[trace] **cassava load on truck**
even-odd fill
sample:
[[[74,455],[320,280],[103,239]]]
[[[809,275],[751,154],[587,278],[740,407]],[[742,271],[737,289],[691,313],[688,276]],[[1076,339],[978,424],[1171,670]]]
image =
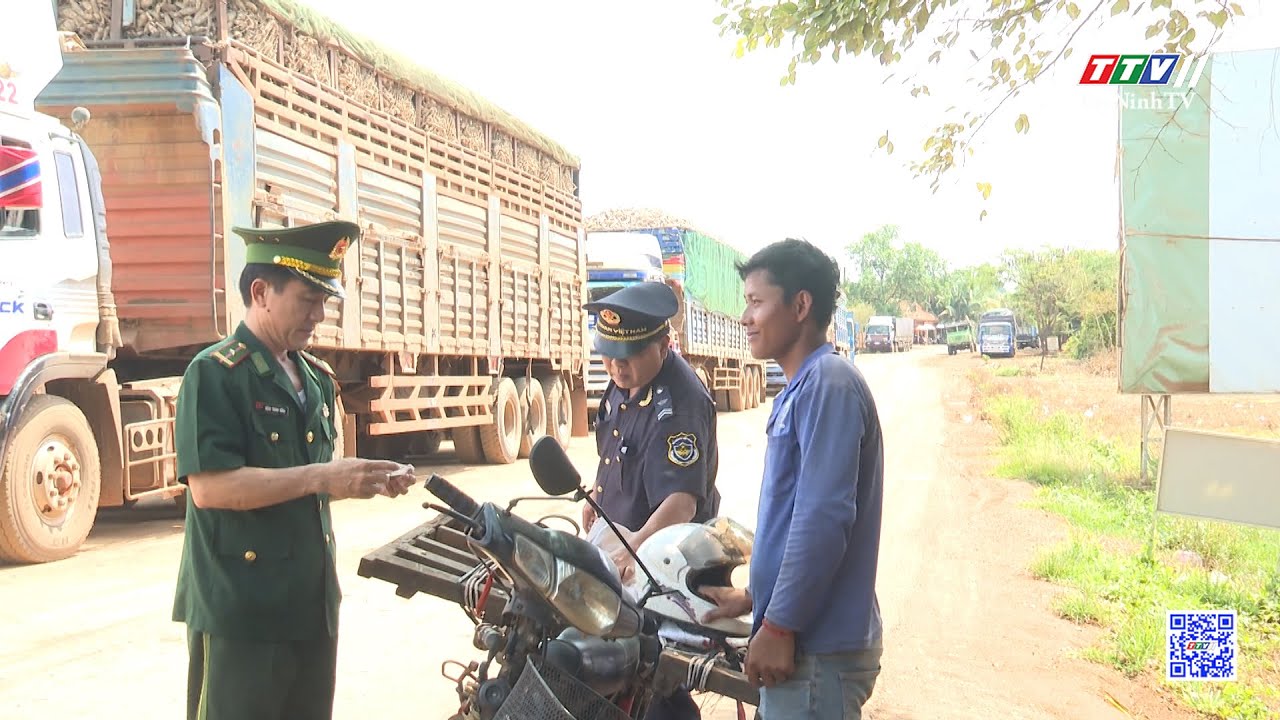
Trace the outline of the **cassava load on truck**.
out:
[[[77,106],[89,107],[94,119],[80,132],[102,170],[69,190],[103,199],[103,224],[95,239],[88,214],[80,222],[87,235],[47,243],[40,257],[78,268],[87,263],[88,298],[35,286],[26,291],[65,323],[79,313],[83,322],[51,348],[40,344],[4,399],[6,509],[0,515],[0,556],[23,561],[53,560],[73,553],[87,534],[98,507],[127,504],[147,495],[177,495],[172,438],[174,403],[181,374],[195,351],[229,336],[245,313],[237,286],[245,251],[232,226],[288,226],[332,218],[359,222],[364,238],[344,256],[345,300],[333,301],[309,351],[329,364],[341,387],[335,440],[345,455],[392,457],[430,453],[449,434],[463,462],[513,462],[546,433],[566,445],[572,433],[586,433],[583,312],[585,277],[576,158],[514,118],[285,0],[187,0],[158,4],[76,0],[57,4],[61,29],[78,33],[89,48],[63,54],[63,68],[37,98],[40,110],[64,118]],[[68,196],[60,159],[40,157],[47,190],[34,243],[66,216],[55,203]],[[38,512],[52,471],[77,493],[60,515]],[[109,302],[92,299],[94,277],[113,294]],[[118,317],[118,333],[102,333],[104,321]]]
[[[593,251],[605,252],[606,243],[614,245],[613,252],[636,251],[652,246],[655,237],[662,256],[663,279],[674,290],[681,308],[673,320],[672,347],[689,362],[701,381],[709,389],[720,412],[747,410],[759,406],[765,399],[764,363],[752,357],[740,318],[744,305],[744,286],[734,264],[747,258],[729,245],[696,229],[690,222],[653,209],[616,209],[601,212],[585,219],[586,231],[594,238]],[[593,400],[597,401],[607,381],[592,385]],[[602,360],[592,352],[591,364],[602,370]],[[646,281],[638,276],[632,282]]]

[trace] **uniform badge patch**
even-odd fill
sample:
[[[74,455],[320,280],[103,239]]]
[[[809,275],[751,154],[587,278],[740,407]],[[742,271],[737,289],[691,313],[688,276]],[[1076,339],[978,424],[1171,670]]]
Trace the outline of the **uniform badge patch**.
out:
[[[255,411],[261,414],[277,416],[287,416],[289,412],[287,407],[268,404],[262,401],[255,401],[254,404]]]
[[[668,453],[668,458],[671,463],[681,467],[687,467],[697,462],[700,456],[696,436],[690,433],[680,433],[667,437]]]
[[[620,317],[612,309],[605,308],[599,312],[599,317],[606,325],[618,325],[620,321]]]

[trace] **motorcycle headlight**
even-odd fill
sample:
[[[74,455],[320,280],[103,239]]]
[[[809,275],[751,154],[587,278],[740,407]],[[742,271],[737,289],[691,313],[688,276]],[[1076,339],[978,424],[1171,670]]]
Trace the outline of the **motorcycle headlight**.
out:
[[[560,613],[576,628],[586,634],[600,636],[609,632],[617,622],[621,606],[621,597],[604,583],[588,573],[564,561],[556,560],[557,584],[549,599]]]
[[[555,567],[554,559],[549,552],[523,535],[516,534],[514,545],[514,558],[517,565],[533,584],[545,595],[551,592],[554,580],[553,571]]]
[[[517,567],[563,617],[583,634],[601,636],[613,630],[618,621],[622,605],[622,598],[607,585],[587,572],[570,563],[553,557],[551,553],[524,535],[516,534],[514,544],[514,559]]]

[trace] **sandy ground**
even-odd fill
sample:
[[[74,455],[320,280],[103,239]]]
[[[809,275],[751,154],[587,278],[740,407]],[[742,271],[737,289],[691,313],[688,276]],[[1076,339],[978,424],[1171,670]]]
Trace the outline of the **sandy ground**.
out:
[[[866,716],[877,718],[1069,718],[1184,717],[1143,686],[1073,656],[1097,632],[1056,618],[1049,607],[1055,589],[1030,578],[1025,569],[1037,546],[1065,534],[1058,521],[1021,505],[1030,492],[1024,485],[981,477],[981,426],[967,421],[965,376],[932,346],[906,354],[857,358],[877,395],[885,431],[887,459],[886,499],[878,592],[886,629],[884,669]],[[169,621],[175,572],[182,542],[181,520],[162,506],[104,514],[84,550],[72,559],[45,566],[0,567],[0,604],[6,615],[0,634],[0,717],[15,720],[111,719],[156,720],[182,717],[186,660],[183,627]],[[457,607],[431,597],[398,598],[389,583],[357,577],[358,558],[426,520],[421,491],[406,498],[340,502],[333,506],[344,594],[335,718],[446,718],[456,704],[452,685],[439,674],[445,660],[474,660],[469,623]],[[722,511],[753,527],[763,449],[762,436],[769,403],[752,411],[720,415]],[[450,465],[448,443],[440,464],[430,467],[480,498],[500,500],[537,492],[524,461],[503,467]],[[587,439],[575,439],[570,454],[585,475],[595,468],[594,445]],[[705,717],[736,718],[732,703],[704,697]],[[1126,714],[1107,701],[1108,694],[1131,712]]]

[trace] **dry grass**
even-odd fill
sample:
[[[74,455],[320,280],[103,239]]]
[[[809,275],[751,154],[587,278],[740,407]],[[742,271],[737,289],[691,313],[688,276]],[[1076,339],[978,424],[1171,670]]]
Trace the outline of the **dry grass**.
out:
[[[1020,355],[1012,359],[985,360],[976,355],[940,356],[929,360],[941,363],[951,371],[968,375],[975,373],[976,391],[988,394],[1016,393],[1034,399],[1046,414],[1058,412],[1079,416],[1091,432],[1110,438],[1120,444],[1137,446],[1141,439],[1141,396],[1121,394],[1118,390],[1118,354],[1110,353],[1084,361],[1077,361],[1061,356],[1048,357],[1043,371],[1039,370],[1039,355]],[[1173,426],[1262,437],[1280,437],[1280,397],[1264,395],[1177,395],[1171,400],[1171,422]]]
[[[1170,607],[1234,607],[1241,612],[1241,682],[1192,687],[1184,683],[1163,686],[1188,706],[1211,717],[1260,719],[1280,717],[1280,578],[1275,573],[1280,533],[1180,518],[1165,520],[1150,559],[1139,549],[1150,538],[1151,488],[1137,488],[1141,398],[1117,391],[1117,357],[1111,355],[1080,362],[1061,357],[1048,358],[1042,371],[1038,355],[998,361],[963,355],[928,358],[954,375],[953,391],[968,392],[969,402],[948,408],[973,424],[965,439],[987,452],[986,472],[1036,482],[1038,506],[1065,518],[1073,529],[1071,542],[1043,550],[1032,569],[1037,576],[1079,591],[1057,609],[1065,618],[1102,625],[1107,639],[1089,651],[1092,659],[1153,680],[1162,673],[1163,610]],[[1266,396],[1203,396],[1174,396],[1171,425],[1273,438],[1280,418],[1280,399]],[[1190,550],[1201,560],[1194,567],[1181,564],[1175,557]]]

